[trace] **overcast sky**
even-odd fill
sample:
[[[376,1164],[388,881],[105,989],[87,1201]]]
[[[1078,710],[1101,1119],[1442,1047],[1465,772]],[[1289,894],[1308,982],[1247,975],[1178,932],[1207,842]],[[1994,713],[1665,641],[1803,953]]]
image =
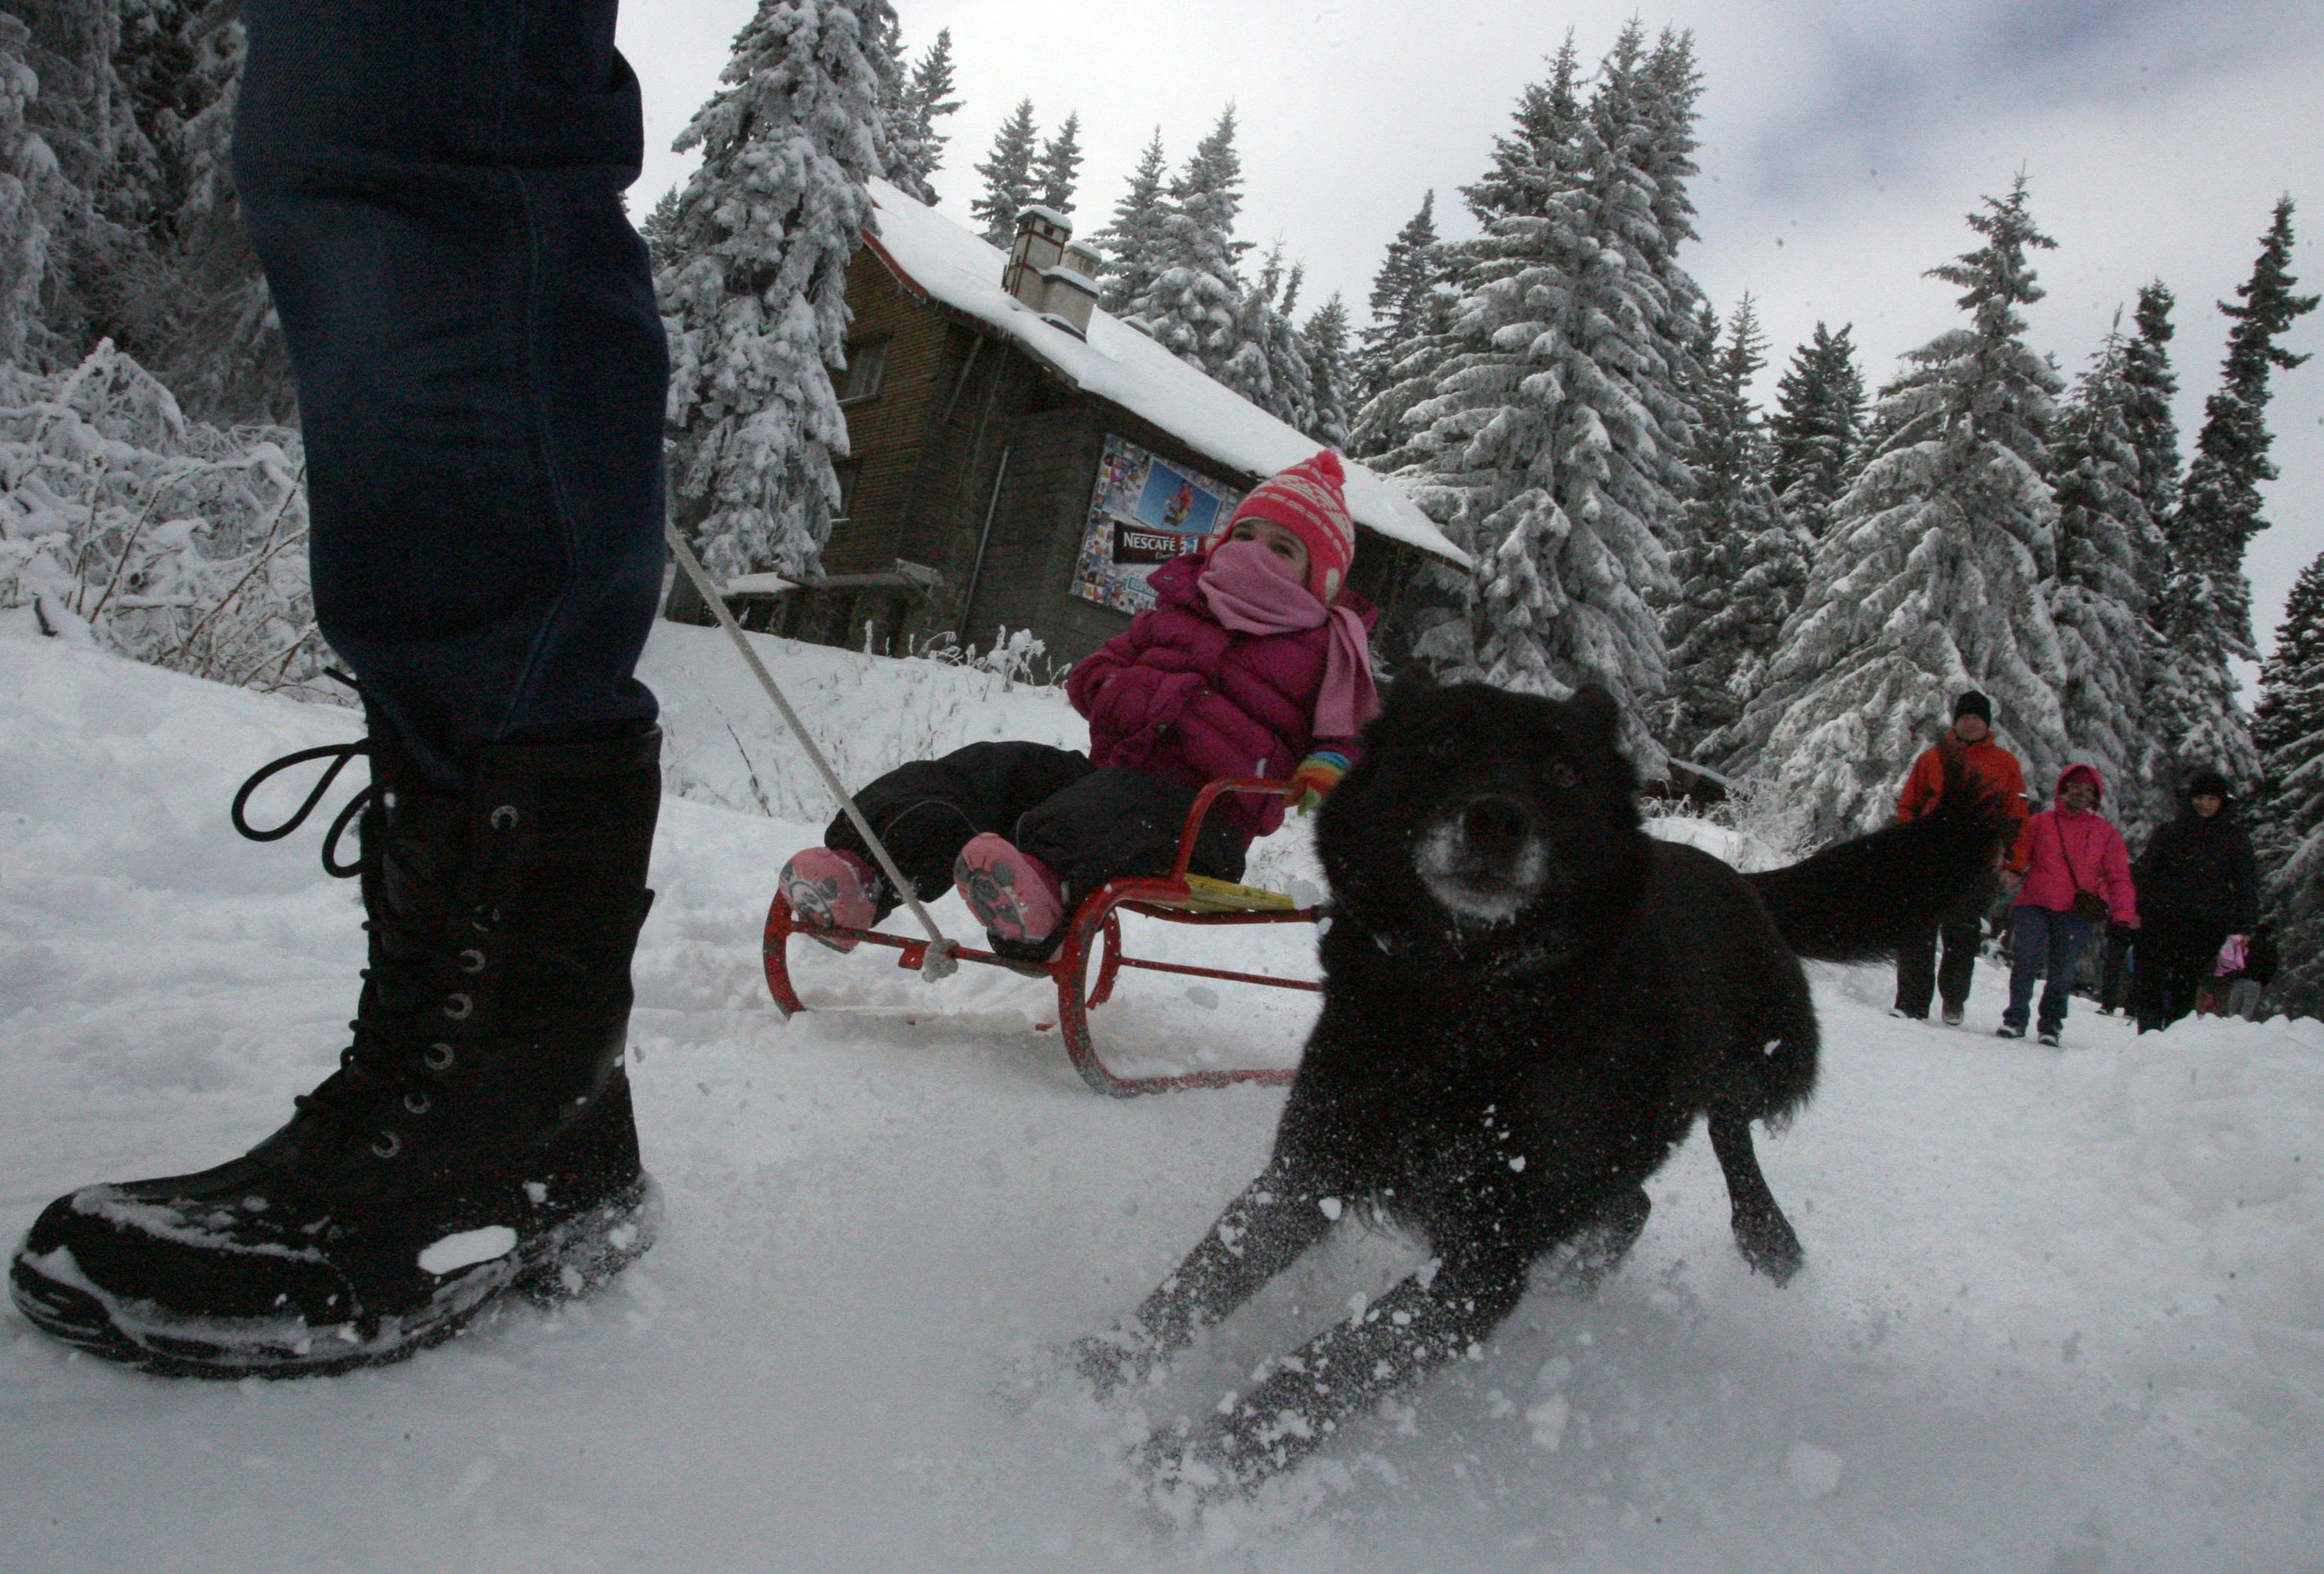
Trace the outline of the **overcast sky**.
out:
[[[1692,30],[1704,78],[1696,199],[1702,238],[1683,258],[1724,315],[1745,291],[1753,294],[1775,352],[1763,391],[1817,320],[1853,323],[1869,383],[1886,381],[1899,353],[1960,322],[1951,289],[1921,274],[1974,244],[1963,216],[2024,171],[2036,218],[2060,245],[2036,263],[2049,297],[2030,310],[2032,342],[2076,375],[2140,283],[2159,277],[2176,292],[2182,440],[2190,452],[2223,354],[2226,323],[2213,307],[2247,276],[2273,200],[2288,191],[2301,206],[2295,271],[2311,293],[2324,275],[2324,4],[2305,0],[1702,0],[1655,9],[1627,0],[1281,3],[1267,0],[1177,0],[1167,5],[1018,0],[900,0],[906,40],[916,56],[942,27],[952,30],[962,99],[937,185],[943,210],[964,220],[995,129],[1020,97],[1032,98],[1045,133],[1078,110],[1085,152],[1076,229],[1102,226],[1157,125],[1175,166],[1233,100],[1247,187],[1240,235],[1306,264],[1309,305],[1339,290],[1359,319],[1386,244],[1434,187],[1443,229],[1462,232],[1456,188],[1476,178],[1518,94],[1571,26],[1585,60],[1601,56],[1627,17]],[[649,149],[632,210],[641,213],[691,164],[667,151],[716,80],[755,0],[626,0],[621,42],[645,85]],[[2282,472],[2248,561],[2264,650],[2297,572],[2324,547],[2324,360],[2276,376],[2270,416]],[[2297,352],[2324,348],[2324,311],[2302,319],[2287,342]]]

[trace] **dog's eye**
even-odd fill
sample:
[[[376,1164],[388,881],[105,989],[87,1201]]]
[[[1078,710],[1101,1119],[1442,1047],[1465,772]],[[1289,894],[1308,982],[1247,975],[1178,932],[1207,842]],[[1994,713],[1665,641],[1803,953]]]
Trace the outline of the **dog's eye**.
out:
[[[1457,735],[1450,733],[1438,734],[1425,745],[1425,752],[1432,758],[1439,760],[1450,760],[1461,750],[1461,741]]]
[[[1581,779],[1579,772],[1571,764],[1562,760],[1553,764],[1548,769],[1547,775],[1552,786],[1560,789],[1569,789],[1578,784]]]

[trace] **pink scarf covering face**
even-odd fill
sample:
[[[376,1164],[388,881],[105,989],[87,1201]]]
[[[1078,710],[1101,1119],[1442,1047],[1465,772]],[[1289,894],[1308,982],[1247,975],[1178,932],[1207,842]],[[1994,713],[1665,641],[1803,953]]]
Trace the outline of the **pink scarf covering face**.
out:
[[[1367,632],[1359,615],[1344,606],[1325,606],[1294,576],[1290,565],[1260,542],[1230,541],[1214,549],[1196,582],[1206,605],[1221,625],[1233,631],[1261,635],[1294,633],[1331,624],[1324,676],[1314,713],[1314,734],[1319,738],[1351,738],[1381,709],[1370,670]]]

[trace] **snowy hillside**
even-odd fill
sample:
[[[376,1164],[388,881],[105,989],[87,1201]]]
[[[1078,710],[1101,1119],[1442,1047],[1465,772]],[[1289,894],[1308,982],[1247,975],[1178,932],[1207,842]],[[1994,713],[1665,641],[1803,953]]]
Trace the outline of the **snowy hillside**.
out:
[[[73,1356],[0,1312],[0,1569],[32,1570],[2009,1570],[2015,1574],[2313,1569],[2324,1492],[2324,1024],[2190,1024],[2142,1041],[2078,1005],[2064,1052],[1886,1019],[1887,971],[1831,969],[1818,979],[1829,1050],[1821,1094],[1762,1157],[1811,1256],[1788,1289],[1750,1276],[1734,1252],[1708,1143],[1692,1142],[1652,1187],[1656,1209],[1633,1256],[1591,1303],[1536,1295],[1489,1347],[1268,1495],[1185,1532],[1157,1526],[1124,1498],[1113,1460],[1135,1422],[1038,1375],[1044,1354],[1134,1303],[1260,1162],[1281,1094],[1246,1088],[1117,1103],[1090,1094],[1064,1063],[1039,984],[982,968],[931,987],[881,958],[795,948],[812,1012],[785,1025],[768,1005],[756,952],[775,868],[830,812],[718,635],[661,625],[646,662],[675,740],[632,1034],[641,1124],[670,1214],[662,1244],[601,1300],[549,1313],[526,1308],[408,1365],[332,1381],[217,1386],[147,1380]],[[312,836],[246,845],[226,824],[232,789],[275,754],[352,734],[355,717],[206,685],[31,635],[0,625],[0,1229],[13,1241],[48,1198],[79,1182],[206,1166],[257,1140],[336,1057],[361,953],[353,886],[322,876]],[[767,656],[856,780],[914,752],[1000,735],[1080,741],[1055,690],[767,640]],[[1292,1060],[1309,1005],[1178,980],[1098,1013],[1100,1045],[1157,1065]],[[1231,1323],[1148,1411],[1198,1403],[1404,1269],[1406,1246],[1351,1233]],[[1267,967],[1306,967],[1307,937],[1290,929],[1235,954]],[[1296,827],[1258,867],[1263,878],[1313,871]],[[2000,981],[1983,974],[1970,1024],[1990,1029]]]

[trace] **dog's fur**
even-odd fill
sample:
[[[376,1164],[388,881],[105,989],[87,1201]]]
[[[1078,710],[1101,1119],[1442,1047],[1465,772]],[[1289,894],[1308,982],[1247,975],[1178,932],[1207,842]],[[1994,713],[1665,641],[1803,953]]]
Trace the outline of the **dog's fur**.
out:
[[[1080,1346],[1080,1366],[1102,1392],[1146,1372],[1204,1325],[1223,1318],[1359,1206],[1381,1209],[1426,1238],[1435,1260],[1352,1319],[1312,1338],[1199,1432],[1152,1439],[1142,1459],[1158,1486],[1208,1495],[1238,1489],[1299,1460],[1351,1413],[1483,1339],[1519,1301],[1534,1262],[1563,1246],[1570,1275],[1590,1283],[1614,1265],[1643,1229],[1649,1206],[1643,1186],[1703,1115],[1729,1190],[1735,1237],[1749,1264],[1782,1282],[1801,1265],[1802,1247],[1757,1168],[1749,1125],[1788,1117],[1813,1089],[1819,1036],[1800,957],[1855,960],[1888,951],[1950,906],[1989,869],[2002,824],[1956,773],[1935,816],[1845,843],[1784,870],[1747,878],[1702,851],[1647,838],[1640,829],[1633,770],[1617,750],[1615,702],[1594,687],[1561,702],[1477,686],[1399,688],[1364,738],[1366,755],[1321,810],[1317,838],[1332,889],[1322,1010],[1281,1118],[1272,1161],[1125,1329]]]

